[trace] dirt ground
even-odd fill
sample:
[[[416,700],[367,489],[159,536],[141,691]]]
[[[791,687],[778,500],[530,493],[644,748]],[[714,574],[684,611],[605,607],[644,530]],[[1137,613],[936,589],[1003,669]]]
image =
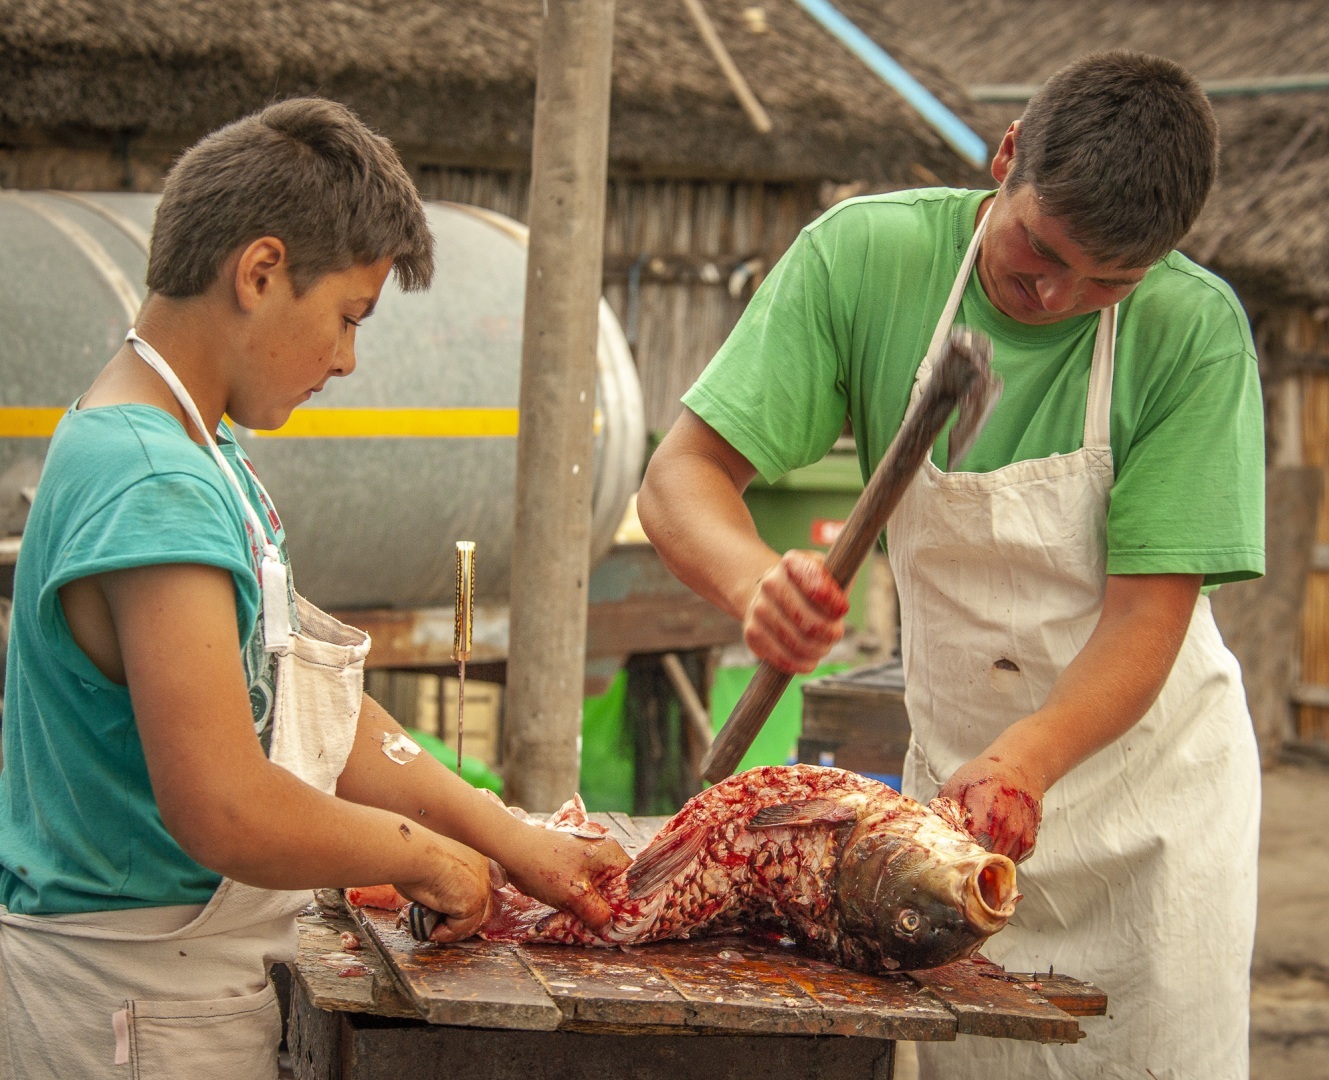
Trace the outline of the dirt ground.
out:
[[[1329,764],[1309,762],[1302,764],[1284,764],[1265,773],[1261,838],[1259,904],[1252,988],[1251,1080],[1329,1080]]]
[[[1252,971],[1251,1038],[1251,1080],[1329,1080],[1329,763],[1307,761],[1295,764],[1286,763],[1264,773],[1257,932]],[[917,1080],[917,1065],[910,1044],[901,1044],[895,1080]]]

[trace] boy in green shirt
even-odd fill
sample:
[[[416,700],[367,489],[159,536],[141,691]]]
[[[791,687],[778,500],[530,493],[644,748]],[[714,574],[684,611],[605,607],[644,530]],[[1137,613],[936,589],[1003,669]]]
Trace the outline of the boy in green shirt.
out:
[[[280,1018],[266,971],[271,961],[294,959],[294,917],[314,889],[387,883],[444,915],[434,936],[444,942],[473,934],[486,919],[492,858],[526,891],[602,925],[610,913],[595,884],[628,864],[620,847],[530,827],[423,753],[400,764],[385,753],[403,732],[361,689],[368,639],[311,606],[292,589],[279,517],[222,417],[255,429],[279,428],[298,404],[355,368],[354,339],[391,270],[407,290],[429,285],[434,247],[417,193],[391,146],[335,102],[300,99],[283,102],[211,134],[183,156],[169,173],[155,222],[145,301],[134,331],[56,430],[16,565],[0,790],[0,1074],[30,1079],[117,1076],[128,1063],[137,1077],[275,1078]]]
[[[1162,58],[1117,52],[1087,57],[1053,76],[1006,134],[992,164],[997,192],[907,191],[843,204],[806,229],[760,289],[729,340],[684,399],[688,408],[652,458],[638,504],[643,525],[667,564],[691,586],[742,621],[752,651],[787,671],[810,671],[842,633],[847,601],[814,552],[774,553],[757,536],[740,494],[757,471],[770,479],[823,455],[849,421],[866,477],[885,453],[954,324],[980,328],[990,337],[1006,393],[967,459],[947,473],[944,436],[891,517],[886,538],[900,597],[906,701],[914,733],[903,777],[907,795],[955,797],[980,843],[1020,861],[1021,906],[984,952],[1013,970],[1056,970],[1093,981],[1108,993],[1110,1014],[1079,1047],[1050,1047],[981,1038],[919,1047],[922,1077],[1245,1077],[1259,807],[1258,759],[1238,667],[1216,631],[1204,587],[1263,573],[1263,407],[1249,325],[1228,286],[1172,250],[1202,209],[1217,167],[1217,126],[1202,90],[1186,72]]]

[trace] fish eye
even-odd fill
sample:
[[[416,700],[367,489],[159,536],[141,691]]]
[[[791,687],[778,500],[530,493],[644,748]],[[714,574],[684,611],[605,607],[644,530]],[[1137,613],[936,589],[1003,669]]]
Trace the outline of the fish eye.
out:
[[[897,916],[896,927],[901,936],[912,937],[923,928],[924,922],[922,917],[916,910],[906,909]]]

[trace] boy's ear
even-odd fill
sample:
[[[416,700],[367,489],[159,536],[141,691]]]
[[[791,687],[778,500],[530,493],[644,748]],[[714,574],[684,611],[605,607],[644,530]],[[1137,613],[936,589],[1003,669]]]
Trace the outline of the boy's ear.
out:
[[[247,313],[253,310],[271,291],[276,276],[286,274],[288,269],[288,255],[284,242],[277,237],[265,236],[253,241],[242,249],[236,264],[234,281],[237,301],[241,310]]]
[[[1016,142],[1020,124],[1018,120],[1011,123],[1001,142],[992,162],[991,169],[992,174],[999,184],[1004,182],[1012,167],[1016,152]]]

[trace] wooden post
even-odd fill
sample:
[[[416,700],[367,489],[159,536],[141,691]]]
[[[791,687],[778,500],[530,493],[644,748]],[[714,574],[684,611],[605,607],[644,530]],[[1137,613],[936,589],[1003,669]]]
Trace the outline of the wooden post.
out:
[[[537,76],[518,441],[515,530],[512,559],[505,752],[505,799],[532,811],[552,811],[575,792],[578,780],[588,591],[598,310],[601,291],[614,0],[546,0]]]

